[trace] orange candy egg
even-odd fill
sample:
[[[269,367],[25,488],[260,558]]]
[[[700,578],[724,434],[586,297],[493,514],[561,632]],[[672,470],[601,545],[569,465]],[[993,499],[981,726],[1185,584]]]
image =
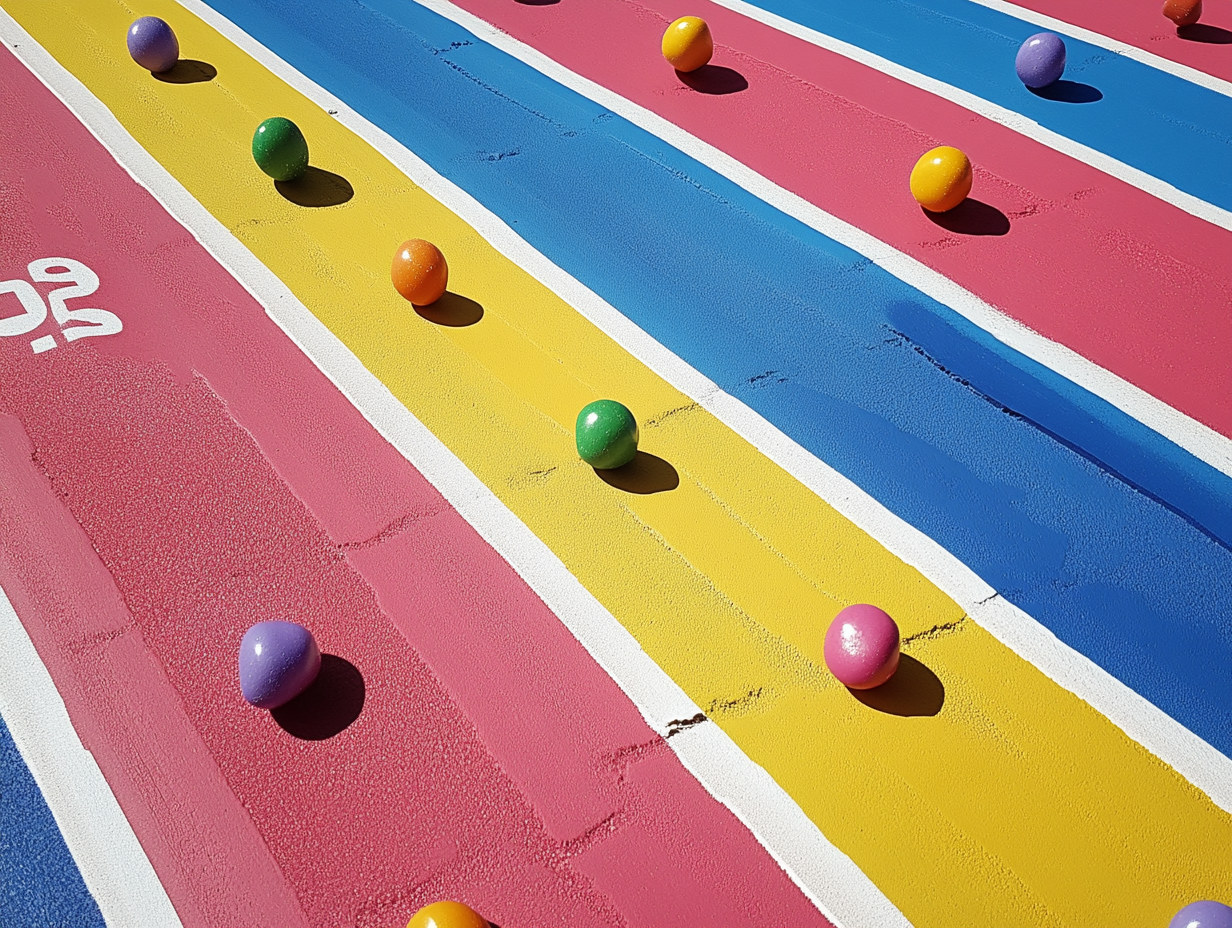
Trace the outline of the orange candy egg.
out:
[[[1163,7],[1163,14],[1179,27],[1194,25],[1198,22],[1202,14],[1202,0],[1166,0]]]
[[[428,905],[418,911],[408,923],[407,928],[490,928],[489,922],[469,907],[461,903],[450,901],[440,901]]]
[[[442,252],[432,243],[419,239],[412,239],[402,243],[394,256],[391,273],[393,285],[400,294],[414,305],[425,306],[437,301],[445,293],[448,282],[448,267]]]
[[[661,47],[664,58],[678,71],[687,72],[696,70],[709,62],[713,54],[713,41],[708,25],[700,17],[686,16],[678,19],[669,26],[663,37]]]

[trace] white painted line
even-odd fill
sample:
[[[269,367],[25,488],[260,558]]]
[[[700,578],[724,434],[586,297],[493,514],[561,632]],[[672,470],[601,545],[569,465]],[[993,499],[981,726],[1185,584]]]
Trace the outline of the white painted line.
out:
[[[267,313],[387,440],[407,458],[511,565],[629,697],[653,730],[666,737],[678,723],[702,712],[550,550],[301,303],[288,288],[177,182],[127,131],[99,100],[0,8],[0,37],[111,153],[125,170],[146,189],[265,307]],[[668,738],[669,744],[700,783],[742,821],[816,907],[839,928],[911,928],[909,922],[848,856],[832,845],[792,799],[713,722],[706,721],[692,739]],[[352,122],[360,119],[205,5],[188,0],[183,4],[303,93]],[[469,221],[484,235],[520,244],[509,228],[403,148],[399,165],[432,185],[431,193],[452,192],[449,201],[471,205]],[[522,242],[519,253],[539,255]],[[538,255],[539,267],[554,267]],[[577,293],[590,293],[573,281]],[[160,924],[148,917],[142,924]]]
[[[970,569],[681,360],[526,243],[499,218],[368,121],[302,75],[199,0],[179,2],[362,137],[424,189],[460,215],[497,248],[570,303],[649,368],[696,401],[900,557],[918,568],[1002,642],[1102,713],[1232,813],[1232,761],[1062,642],[1020,610],[1003,600]],[[674,721],[694,717],[700,710],[534,534],[375,378],[295,296],[131,137],[110,111],[0,10],[0,35],[12,46],[17,36],[23,61],[76,115],[137,181],[147,188],[266,309],[270,316],[368,419],[421,472],[532,587],[636,705],[653,729],[666,737]],[[715,725],[709,722],[667,739],[684,764],[711,794],[731,809],[823,913],[842,928],[895,928],[909,923],[848,857],[832,845],[791,799]]]
[[[1052,632],[1015,606],[1001,599],[994,589],[951,553],[895,514],[661,344],[537,250],[485,206],[380,129],[199,0],[178,0],[278,76],[363,138],[418,185],[465,220],[496,248],[558,295],[651,370],[704,408],[901,559],[918,569],[999,640],[1060,685],[1078,695],[1209,796],[1220,807],[1232,814],[1232,760],[1093,662],[1059,640]],[[518,545],[494,545],[551,607],[556,603],[543,592],[545,581],[530,574],[536,564],[519,558]],[[575,630],[575,634],[641,708],[639,694],[601,657],[607,647],[601,639],[590,640]],[[546,547],[509,512],[515,528],[543,553],[542,571],[565,570]],[[463,16],[512,43],[511,38],[441,0],[415,0]],[[804,860],[785,868],[800,882],[807,871]],[[507,514],[502,504],[476,480],[476,490]],[[770,823],[751,829],[765,843]],[[473,477],[442,445],[442,451],[474,481]],[[245,249],[244,253],[266,274],[270,274]],[[817,886],[818,899],[833,886]],[[437,478],[425,464],[424,474],[435,482]],[[448,468],[438,463],[442,481]],[[604,623],[614,619],[603,609]],[[362,403],[358,407],[376,423]],[[557,611],[573,630],[570,618]],[[870,238],[881,250],[889,247]],[[472,519],[481,534],[486,530]]]
[[[181,921],[91,753],[85,749],[73,727],[66,708],[48,672],[3,589],[0,589],[0,654],[4,663],[0,678],[0,714],[42,794],[91,895],[97,903],[106,924],[112,928],[179,928]]]
[[[1012,130],[1043,145],[1086,164],[1197,217],[1228,230],[1232,230],[1232,212],[1186,192],[1161,179],[1047,128],[1023,115],[954,86],[912,70],[866,50],[762,9],[742,0],[712,0],[717,4],[781,31],[931,93]]]
[[[1225,475],[1232,476],[1232,440],[1065,346],[1043,336],[1005,314],[935,270],[769,180],[751,168],[654,113],[577,74],[479,18],[444,0],[415,1],[458,24],[478,37],[569,88],[607,108],[722,175],[779,210],[862,255],[892,275],[948,307],[1016,351],[1054,371],[1147,426]],[[790,31],[809,41],[807,30],[737,0],[714,0],[736,11],[754,10],[772,26]],[[388,146],[402,147],[380,129],[361,129],[355,118],[346,123],[394,161]],[[875,56],[815,33],[821,47],[844,46],[856,61]],[[889,68],[926,82],[932,80],[877,58]],[[1004,111],[1009,118],[1023,122],[1023,117]],[[334,100],[331,94],[318,88],[319,95]],[[1232,229],[1232,214],[1226,214],[1227,228]]]
[[[970,0],[975,3],[1024,21],[1036,26],[1092,44],[1226,96],[1232,97],[1232,83],[1191,67],[1151,53],[1135,46],[1003,0]]]

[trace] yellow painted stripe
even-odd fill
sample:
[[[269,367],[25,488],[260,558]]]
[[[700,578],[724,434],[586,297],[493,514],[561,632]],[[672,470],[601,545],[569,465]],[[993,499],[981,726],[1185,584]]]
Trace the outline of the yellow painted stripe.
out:
[[[127,59],[123,35],[135,12],[115,0],[80,3],[2,0],[13,16],[98,96],[157,159],[294,291],[307,306],[552,549],[658,662],[878,885],[918,927],[1165,924],[1178,907],[1191,899],[1228,896],[1232,822],[1200,793],[1087,706],[1003,647],[918,573],[892,556],[704,411],[659,379],[322,111],[170,0],[146,0],[139,11],[172,21],[186,56],[206,60],[219,71],[209,84],[174,85],[157,82]],[[826,675],[822,655],[823,629],[842,604],[878,602],[896,616],[908,640],[904,651],[927,667],[907,666],[905,704],[919,708],[944,689],[944,706],[936,716],[900,717],[863,705]],[[609,487],[575,458],[571,427],[579,406],[598,397],[620,398],[643,422],[643,449],[673,464],[681,483],[670,491],[641,497]],[[272,115],[287,115],[306,132],[315,166],[346,176],[356,191],[350,203],[325,209],[300,208],[283,200],[250,160],[249,141],[258,121]],[[449,258],[452,289],[484,306],[483,321],[469,328],[440,328],[418,317],[389,286],[388,267],[395,245],[412,235],[435,241]]]

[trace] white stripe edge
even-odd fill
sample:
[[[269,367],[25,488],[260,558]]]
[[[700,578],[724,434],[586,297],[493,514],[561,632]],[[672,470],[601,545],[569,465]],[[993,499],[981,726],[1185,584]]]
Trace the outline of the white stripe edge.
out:
[[[1190,214],[1227,230],[1232,230],[1232,212],[1184,191],[1161,179],[1054,131],[1019,113],[959,88],[911,69],[864,49],[775,14],[742,0],[711,0],[716,4],[819,47],[852,60],[953,103],[1115,178]]]
[[[734,813],[819,911],[839,928],[912,928],[908,921],[850,858],[831,843],[791,798],[713,722],[697,725],[694,737],[681,741],[673,723],[699,716],[701,711],[628,632],[565,567],[563,563],[292,294],[289,289],[158,163],[83,84],[36,43],[6,11],[0,8],[0,35],[33,74],[54,93],[128,172],[263,306],[270,317],[390,444],[415,466],[532,588],[626,694],[655,732],[665,737],[683,764],[710,794]],[[344,123],[361,119],[332,98],[298,74],[224,18],[194,0],[180,2],[315,103],[325,98]],[[513,234],[494,216],[485,226],[482,219],[472,224],[483,236]],[[415,162],[427,174],[432,170],[406,151],[403,162]],[[426,181],[425,188],[449,205]]]
[[[1232,760],[1085,656],[1063,643],[1051,631],[1002,597],[962,561],[894,513],[646,333],[624,315],[529,244],[495,214],[376,125],[304,75],[201,0],[178,0],[278,76],[363,138],[409,178],[474,227],[490,244],[540,281],[656,374],[700,405],[898,557],[921,572],[1002,643],[1110,719],[1130,737],[1173,768],[1226,812],[1232,813]],[[416,0],[488,41],[488,34],[512,46],[521,44],[483,21],[441,0]],[[497,549],[521,572],[516,550]],[[556,565],[556,558],[528,529],[527,534]],[[586,639],[581,639],[603,666],[607,667]],[[639,699],[613,674],[636,704]],[[866,237],[884,252],[890,247]],[[540,595],[535,581],[523,574]]]
[[[1232,97],[1232,83],[1197,69],[1149,52],[1134,45],[1117,40],[1099,33],[1003,0],[969,0],[974,3],[1042,28],[1080,40],[1133,60],[1228,97]]]
[[[716,172],[777,209],[866,258],[896,278],[945,305],[1010,348],[1053,371],[1151,429],[1226,476],[1232,476],[1232,439],[1186,414],[1075,351],[1032,330],[928,266],[780,186],[734,158],[643,107],[574,72],[494,26],[444,0],[414,0],[546,76],[605,107]],[[810,31],[737,0],[713,0],[740,13],[747,8],[801,32]],[[931,80],[885,61],[885,65],[926,81]],[[847,45],[856,61],[869,54]],[[821,35],[822,47],[842,44]],[[1225,227],[1232,229],[1232,212]],[[1090,150],[1090,157],[1104,157]],[[326,90],[320,93],[333,100]],[[401,145],[382,132],[395,145]]]
[[[48,806],[84,882],[109,928],[141,928],[153,925],[180,928],[180,920],[164,888],[91,753],[83,746],[55,685],[4,590],[0,588],[0,652],[3,656],[3,670],[0,674],[0,714]]]

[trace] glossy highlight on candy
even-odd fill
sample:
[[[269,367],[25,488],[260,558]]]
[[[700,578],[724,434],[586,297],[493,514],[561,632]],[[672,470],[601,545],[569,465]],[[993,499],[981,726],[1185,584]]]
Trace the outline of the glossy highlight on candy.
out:
[[[130,54],[135,62],[153,73],[161,73],[173,68],[179,59],[179,44],[174,32],[168,23],[158,17],[144,16],[133,22],[127,33],[127,46]]]
[[[923,208],[931,212],[945,212],[959,205],[970,192],[973,180],[972,168],[969,160],[963,152],[950,146],[941,146],[926,153],[918,160],[910,175],[910,187],[912,195]]]
[[[862,690],[875,688],[887,682],[897,670],[900,656],[900,639],[898,626],[890,616],[878,607],[866,604],[854,604],[842,609],[828,628],[825,639],[824,652],[827,667],[840,682],[852,689]]]
[[[395,254],[391,269],[391,279],[396,290],[413,305],[426,306],[438,301],[445,293],[448,283],[448,265],[442,252],[433,243],[420,239],[410,239],[402,243]]]
[[[618,468],[632,461],[637,452],[639,433],[636,419],[628,408],[617,401],[604,399],[592,402],[581,410],[577,418],[575,435],[578,454],[587,463],[599,470]]]
[[[1178,28],[1196,24],[1200,19],[1203,11],[1202,0],[1165,0],[1162,11],[1164,16],[1172,20]]]
[[[290,181],[302,176],[308,167],[309,155],[307,142],[298,126],[290,120],[283,117],[272,117],[263,121],[255,131],[252,142],[252,155],[261,170],[276,181]]]
[[[677,71],[686,72],[697,70],[709,62],[713,54],[713,41],[708,24],[697,16],[685,16],[678,19],[670,25],[664,34],[661,45],[663,56]]]
[[[287,621],[267,621],[252,625],[244,635],[239,652],[239,681],[244,698],[252,705],[265,709],[274,709],[292,700],[314,682],[321,667],[321,652],[312,634],[300,624]]]
[[[418,910],[408,923],[407,928],[489,928],[489,922],[468,906],[462,903],[446,900],[442,900],[428,905]]]
[[[1043,32],[1029,37],[1021,46],[1016,56],[1015,63],[1016,74],[1026,87],[1034,89],[1046,87],[1056,82],[1062,76],[1066,63],[1066,48],[1061,37],[1053,33]]]

